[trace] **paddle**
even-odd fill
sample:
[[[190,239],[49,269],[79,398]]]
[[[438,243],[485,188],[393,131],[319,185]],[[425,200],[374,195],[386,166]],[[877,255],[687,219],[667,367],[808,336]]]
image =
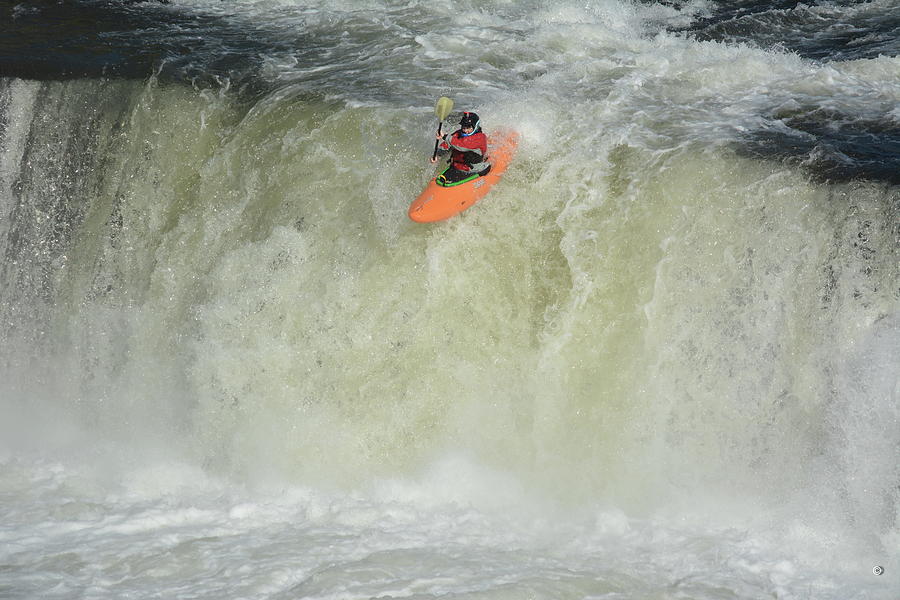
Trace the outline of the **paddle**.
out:
[[[443,120],[445,120],[450,113],[453,107],[453,103],[452,99],[445,97],[440,97],[437,102],[435,108],[435,113],[439,119],[438,136],[440,136],[442,131],[442,126]],[[433,163],[436,159],[438,148],[439,140],[436,140],[435,143],[433,155],[431,159]]]

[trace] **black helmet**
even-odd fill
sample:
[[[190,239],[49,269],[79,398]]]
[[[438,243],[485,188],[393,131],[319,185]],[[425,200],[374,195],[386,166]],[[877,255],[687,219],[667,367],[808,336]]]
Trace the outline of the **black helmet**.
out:
[[[480,120],[477,114],[473,112],[464,112],[460,120],[460,127],[470,127],[474,130],[478,129],[480,124]]]

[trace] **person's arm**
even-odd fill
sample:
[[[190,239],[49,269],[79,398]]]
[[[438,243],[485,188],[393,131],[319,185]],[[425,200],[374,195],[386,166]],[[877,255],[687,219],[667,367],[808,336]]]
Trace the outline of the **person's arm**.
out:
[[[450,150],[453,145],[452,142],[452,138],[456,131],[444,134],[436,137],[439,141],[439,149],[445,151]]]
[[[437,155],[446,153],[450,148],[450,139],[453,134],[454,133],[450,133],[442,135],[436,132],[436,140],[438,141],[437,148],[437,153],[429,160],[433,163],[437,163]]]

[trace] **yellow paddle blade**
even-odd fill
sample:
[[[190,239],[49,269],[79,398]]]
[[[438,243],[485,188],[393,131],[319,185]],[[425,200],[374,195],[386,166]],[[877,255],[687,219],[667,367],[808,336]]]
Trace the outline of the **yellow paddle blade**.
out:
[[[452,110],[453,106],[453,100],[447,97],[440,97],[437,102],[435,108],[435,113],[441,121],[445,120]]]

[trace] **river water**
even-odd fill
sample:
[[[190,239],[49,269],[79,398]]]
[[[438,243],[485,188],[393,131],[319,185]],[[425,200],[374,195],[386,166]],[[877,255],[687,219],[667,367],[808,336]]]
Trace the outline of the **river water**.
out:
[[[0,3],[0,598],[238,598],[733,599],[896,600],[900,589],[900,7],[896,0],[860,2],[414,1],[267,0],[77,1]],[[487,130],[512,127],[522,135],[516,159],[488,198],[455,219],[430,226],[411,223],[405,210],[431,176],[435,101],[441,94],[480,114]]]

